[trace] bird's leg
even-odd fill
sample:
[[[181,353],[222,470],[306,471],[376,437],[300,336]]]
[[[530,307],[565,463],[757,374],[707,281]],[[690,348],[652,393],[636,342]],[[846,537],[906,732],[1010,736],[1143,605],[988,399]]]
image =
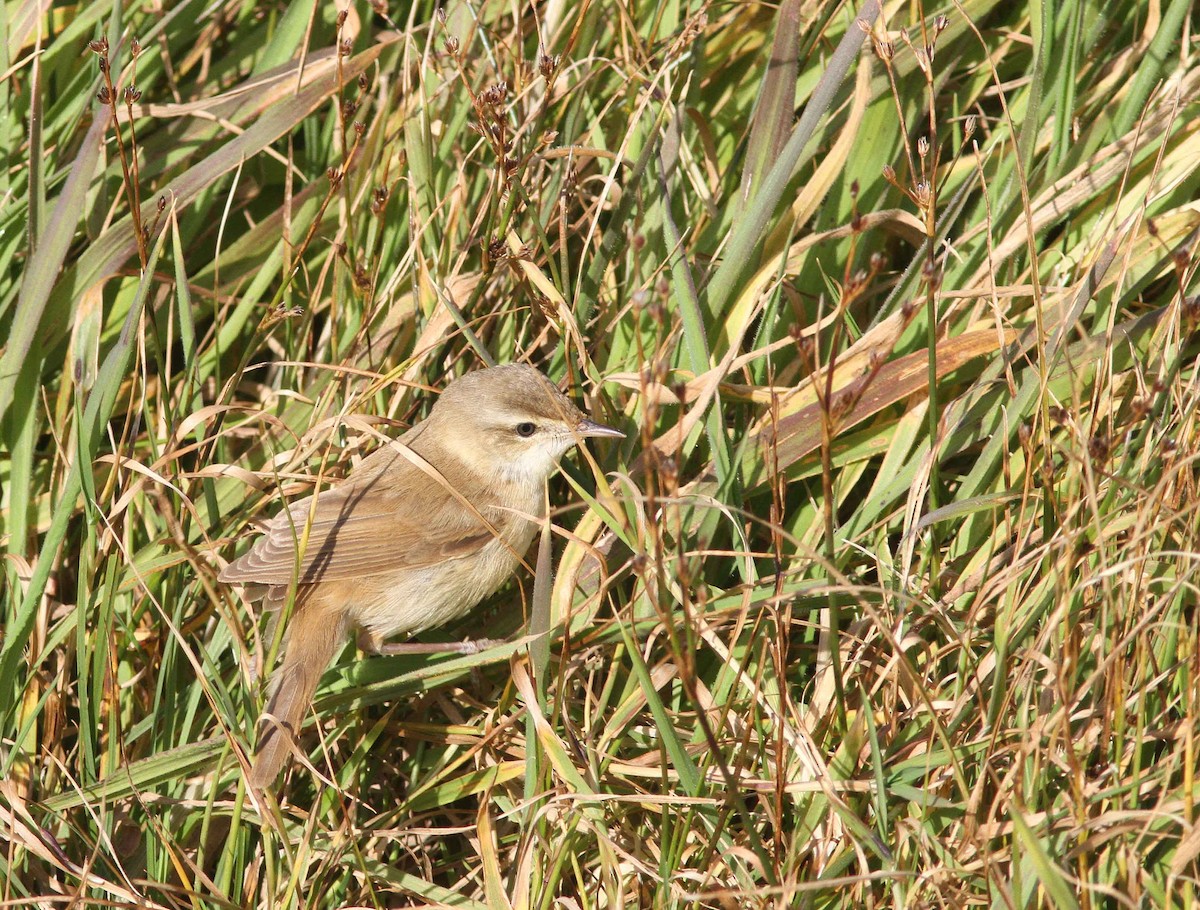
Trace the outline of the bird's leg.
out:
[[[488,639],[477,639],[458,642],[411,642],[385,643],[380,635],[361,628],[357,635],[357,645],[366,653],[385,656],[420,654],[454,653],[466,655],[477,653],[495,645],[506,643],[502,640]]]

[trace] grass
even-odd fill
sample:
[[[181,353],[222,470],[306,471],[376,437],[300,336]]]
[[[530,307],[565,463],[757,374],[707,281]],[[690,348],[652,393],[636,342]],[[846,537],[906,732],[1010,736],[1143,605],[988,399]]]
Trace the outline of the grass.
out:
[[[50,5],[7,0],[0,21],[0,404],[4,629],[0,660],[0,898],[7,905],[595,907],[1195,907],[1200,836],[1195,775],[1200,688],[1200,504],[1196,248],[1200,232],[1200,71],[1190,2],[886,4],[886,20],[849,4],[449,3],[337,8],[330,4]],[[418,421],[449,377],[489,362],[535,362],[628,439],[592,445],[553,482],[553,553],[441,638],[522,636],[527,616],[554,635],[466,656],[364,658],[349,647],[324,679],[303,743],[311,759],[261,804],[245,792],[244,773],[262,696],[250,668],[270,648],[253,613],[215,575],[278,504],[345,473],[386,434]]]

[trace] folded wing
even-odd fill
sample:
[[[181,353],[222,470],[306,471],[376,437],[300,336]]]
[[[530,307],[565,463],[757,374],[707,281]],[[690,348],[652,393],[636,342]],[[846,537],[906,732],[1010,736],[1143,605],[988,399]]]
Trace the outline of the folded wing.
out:
[[[388,447],[372,455],[349,481],[316,496],[296,501],[270,521],[250,551],[224,569],[219,576],[222,582],[265,585],[309,584],[324,580],[338,580],[434,565],[473,554],[496,537],[491,526],[464,506],[448,489]]]

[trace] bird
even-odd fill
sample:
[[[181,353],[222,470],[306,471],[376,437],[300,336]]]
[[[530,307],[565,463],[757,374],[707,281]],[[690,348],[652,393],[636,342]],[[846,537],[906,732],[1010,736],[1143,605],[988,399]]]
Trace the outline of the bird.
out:
[[[340,484],[291,504],[270,520],[249,551],[220,570],[219,581],[243,586],[244,598],[279,616],[294,587],[293,608],[284,636],[282,660],[270,679],[249,777],[250,786],[260,791],[271,785],[287,762],[321,676],[353,630],[364,651],[400,654],[406,645],[385,643],[387,638],[411,636],[460,618],[514,574],[544,517],[545,487],[563,455],[585,437],[624,437],[620,431],[591,420],[541,372],[527,364],[514,363],[467,372],[447,385],[425,419],[363,460]]]

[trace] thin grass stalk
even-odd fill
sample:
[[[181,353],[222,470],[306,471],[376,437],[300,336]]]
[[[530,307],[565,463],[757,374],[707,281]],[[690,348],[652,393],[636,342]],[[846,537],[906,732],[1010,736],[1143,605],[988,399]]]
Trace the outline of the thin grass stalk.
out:
[[[129,205],[141,269],[145,270],[147,263],[147,235],[143,228],[141,212],[140,187],[136,178],[136,160],[137,150],[136,141],[131,138],[131,150],[127,153],[117,110],[118,96],[117,87],[112,80],[108,40],[103,37],[88,45],[97,56],[103,84],[97,96],[100,103],[108,108],[115,135],[118,155],[122,170],[123,182]],[[131,106],[136,99],[130,89],[140,98],[140,93],[130,85],[126,91],[126,103]],[[133,66],[135,67],[139,48],[134,38],[133,49]],[[133,136],[133,120],[131,116],[130,121],[131,137]],[[131,171],[130,156],[135,159]]]
[[[937,346],[939,331],[938,297],[941,284],[936,242],[938,226],[938,181],[941,147],[938,126],[934,64],[938,37],[949,23],[945,16],[938,16],[931,30],[927,27],[923,4],[918,4],[922,46],[911,48],[924,77],[928,105],[928,135],[918,139],[917,148],[921,180],[913,186],[912,195],[921,213],[926,239],[922,281],[925,290],[926,340],[928,359],[928,399],[927,420],[930,443],[930,460],[928,490],[929,513],[936,511],[942,503],[942,487],[940,467],[940,429],[942,417],[939,391]],[[941,548],[939,524],[935,522],[929,526],[929,592],[934,599],[940,596]]]

